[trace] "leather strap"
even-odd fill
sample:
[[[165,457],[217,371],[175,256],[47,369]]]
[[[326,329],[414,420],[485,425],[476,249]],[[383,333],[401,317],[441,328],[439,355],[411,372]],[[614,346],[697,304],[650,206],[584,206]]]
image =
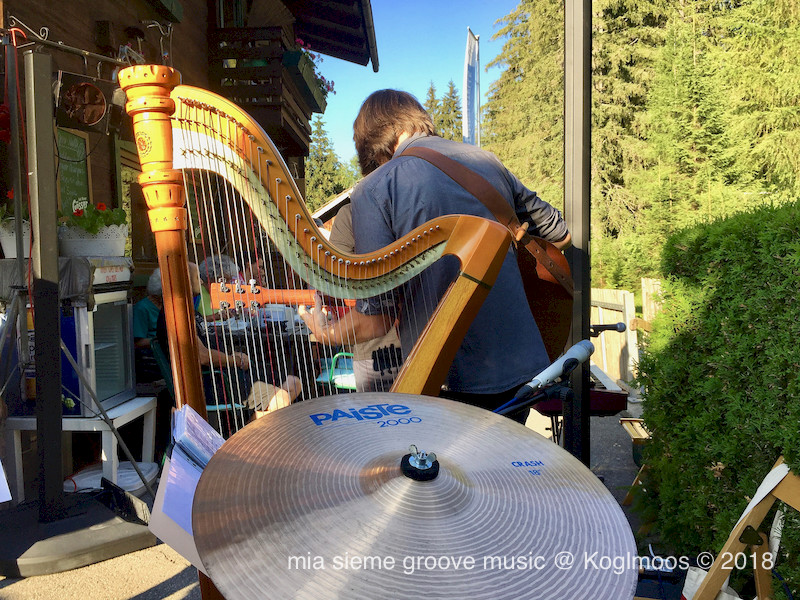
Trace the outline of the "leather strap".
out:
[[[426,147],[416,146],[409,146],[398,156],[413,156],[427,161],[439,169],[485,205],[490,211],[498,222],[509,229],[516,240],[521,225],[513,209],[509,203],[489,181],[479,174],[456,161],[435,150]],[[550,274],[572,295],[574,291],[573,284],[571,277],[549,258],[546,253],[530,234],[526,232],[518,239]]]
[[[516,214],[506,198],[502,196],[492,184],[479,174],[458,162],[435,150],[426,147],[410,146],[403,151],[400,156],[414,156],[425,160],[438,168],[485,205],[499,222],[510,230],[512,235],[516,237],[517,229],[521,226]]]

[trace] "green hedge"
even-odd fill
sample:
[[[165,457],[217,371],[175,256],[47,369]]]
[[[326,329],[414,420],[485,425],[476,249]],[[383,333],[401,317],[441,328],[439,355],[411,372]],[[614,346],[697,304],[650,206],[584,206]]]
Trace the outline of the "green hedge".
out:
[[[776,208],[764,208],[678,233],[667,242],[663,254],[663,310],[655,321],[640,360],[640,382],[645,387],[644,418],[654,437],[644,453],[650,469],[648,485],[639,505],[656,518],[656,528],[663,541],[676,552],[690,556],[701,551],[718,552],[757,487],[781,453],[796,474],[800,471],[800,202]],[[794,591],[800,588],[798,519],[795,513],[787,523],[778,570]]]

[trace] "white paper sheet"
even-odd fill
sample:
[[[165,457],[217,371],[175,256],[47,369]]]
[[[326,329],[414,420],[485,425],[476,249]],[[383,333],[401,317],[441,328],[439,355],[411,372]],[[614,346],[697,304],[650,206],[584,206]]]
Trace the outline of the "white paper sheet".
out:
[[[149,528],[151,532],[185,558],[201,571],[206,572],[196,548],[193,537],[184,527],[170,517],[165,511],[165,498],[168,486],[168,476],[163,476],[157,492],[156,498],[149,522]],[[164,467],[164,474],[172,472],[172,463],[167,457]],[[191,524],[191,500],[190,498],[188,518],[185,514],[181,520],[185,521],[187,517]],[[173,457],[177,454],[173,451]],[[171,510],[175,511],[175,505]]]
[[[164,513],[191,535],[193,534],[191,525],[193,497],[202,472],[177,446],[173,450],[170,463],[170,467],[166,478],[162,478],[162,485],[165,485],[164,505],[163,507]]]

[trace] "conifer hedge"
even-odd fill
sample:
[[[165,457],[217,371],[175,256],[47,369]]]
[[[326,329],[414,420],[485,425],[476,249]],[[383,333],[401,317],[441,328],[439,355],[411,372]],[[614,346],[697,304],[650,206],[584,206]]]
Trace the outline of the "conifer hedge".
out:
[[[650,476],[639,506],[656,518],[657,532],[668,546],[686,557],[704,551],[718,552],[756,489],[781,454],[796,474],[800,474],[800,202],[775,208],[765,207],[683,231],[670,238],[661,256],[664,275],[663,310],[657,318],[640,359],[640,382],[645,388],[644,419],[654,438],[644,452]],[[800,517],[789,509],[777,568],[797,597],[800,586]],[[783,598],[782,586],[776,582],[776,592]]]

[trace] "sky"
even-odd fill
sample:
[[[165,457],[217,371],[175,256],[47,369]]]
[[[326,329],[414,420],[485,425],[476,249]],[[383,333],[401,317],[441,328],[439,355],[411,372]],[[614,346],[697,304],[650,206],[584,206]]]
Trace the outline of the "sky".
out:
[[[463,73],[468,27],[480,37],[481,87],[481,105],[491,84],[502,72],[498,66],[485,71],[485,66],[502,51],[503,39],[491,40],[500,27],[495,22],[508,14],[518,5],[518,0],[371,0],[378,52],[379,72],[374,74],[372,64],[362,66],[326,56],[317,68],[320,74],[334,82],[335,94],[328,94],[326,111],[322,116],[325,128],[336,152],[343,161],[348,162],[356,154],[352,139],[352,125],[362,102],[373,91],[386,88],[400,89],[412,93],[423,104],[432,81],[440,98],[446,93],[449,81],[453,79],[463,104]]]

